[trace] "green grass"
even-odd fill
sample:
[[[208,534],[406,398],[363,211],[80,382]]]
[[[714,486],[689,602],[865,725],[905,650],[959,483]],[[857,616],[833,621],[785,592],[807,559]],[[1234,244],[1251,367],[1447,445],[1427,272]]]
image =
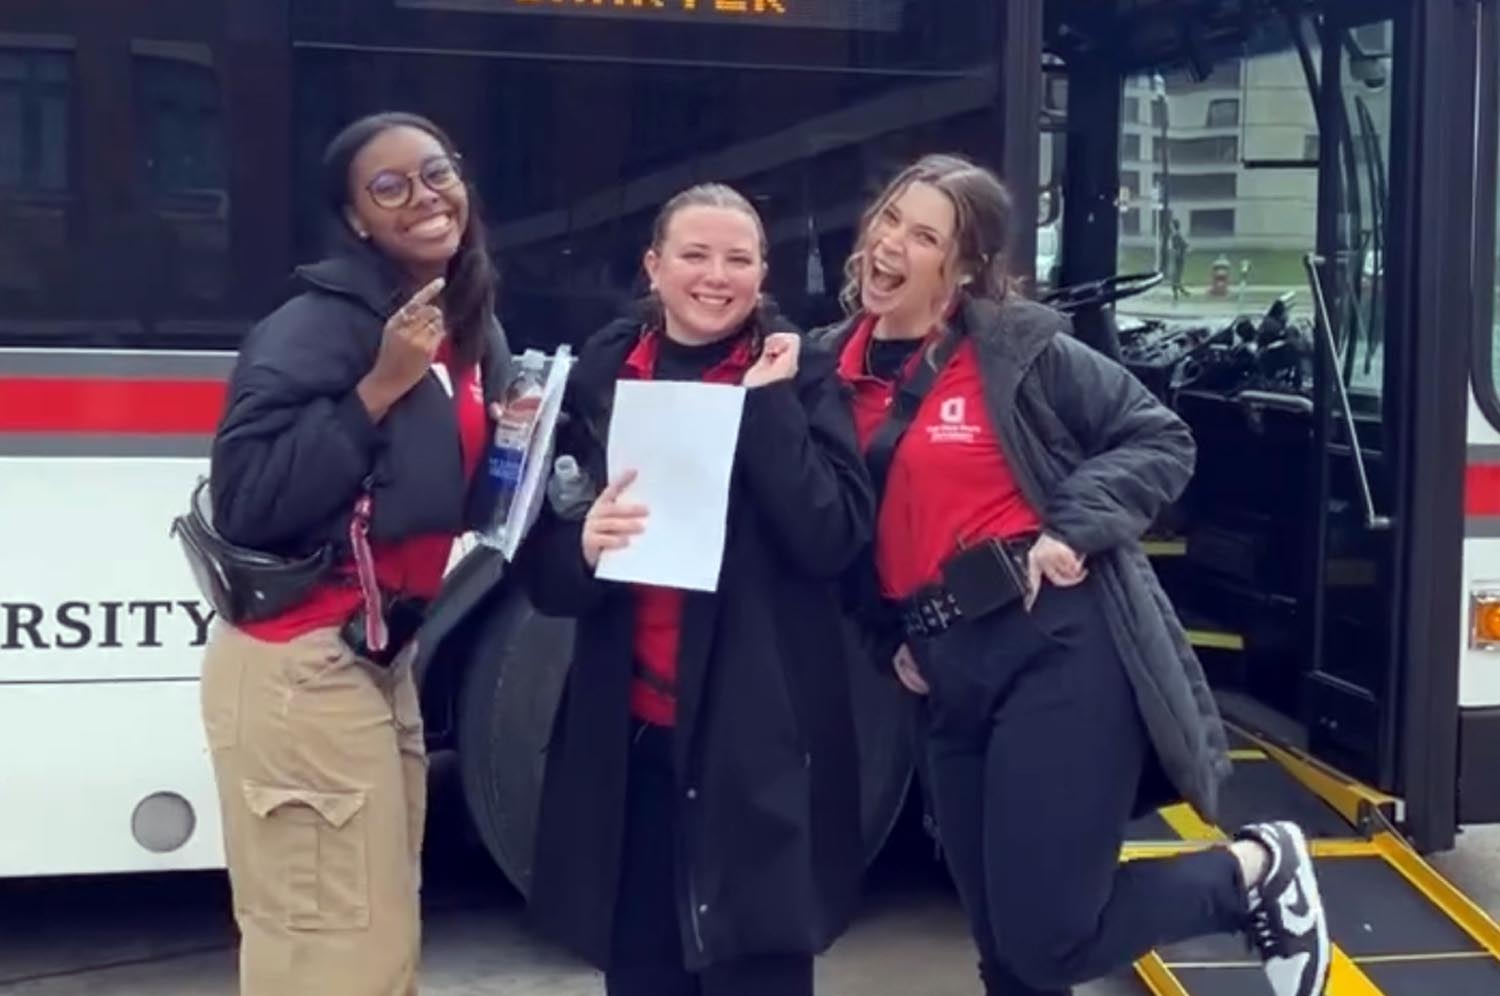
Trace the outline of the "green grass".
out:
[[[1238,284],[1241,261],[1248,260],[1252,267],[1247,283],[1256,286],[1303,286],[1307,279],[1302,261],[1303,253],[1295,250],[1274,250],[1256,249],[1240,251],[1191,251],[1187,254],[1184,283],[1190,289],[1207,287],[1210,282],[1212,265],[1221,255],[1230,262],[1230,286]],[[1119,255],[1119,272],[1126,273],[1153,271],[1157,267],[1156,256],[1152,250],[1133,248],[1122,250]]]

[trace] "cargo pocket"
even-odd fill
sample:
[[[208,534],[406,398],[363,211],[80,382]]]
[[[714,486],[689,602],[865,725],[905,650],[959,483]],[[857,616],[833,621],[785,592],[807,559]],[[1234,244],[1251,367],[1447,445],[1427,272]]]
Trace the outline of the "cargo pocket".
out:
[[[246,803],[253,817],[249,830],[250,878],[244,902],[250,912],[279,920],[292,930],[347,930],[367,928],[370,923],[365,822],[361,815],[366,799],[364,791],[329,792],[246,783],[243,787]]]

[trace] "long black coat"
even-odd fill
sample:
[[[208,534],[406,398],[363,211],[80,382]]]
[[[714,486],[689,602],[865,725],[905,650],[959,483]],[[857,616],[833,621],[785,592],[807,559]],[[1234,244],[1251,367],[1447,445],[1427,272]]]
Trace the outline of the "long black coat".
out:
[[[836,579],[871,536],[875,502],[831,361],[806,353],[795,380],[748,391],[730,488],[726,545],[717,593],[687,593],[679,655],[676,748],[681,830],[677,901],[686,963],[692,969],[755,952],[821,952],[847,927],[862,872],[858,763]],[[596,580],[581,557],[581,521],[563,521],[548,508],[518,557],[517,572],[539,612],[578,618],[571,671],[547,759],[531,893],[533,915],[546,933],[599,967],[607,964],[623,841],[635,603],[628,586]],[[574,454],[596,482],[605,479],[604,446],[616,378],[640,331],[636,322],[620,321],[605,328],[583,347],[568,392],[569,429],[560,434],[559,450]]]

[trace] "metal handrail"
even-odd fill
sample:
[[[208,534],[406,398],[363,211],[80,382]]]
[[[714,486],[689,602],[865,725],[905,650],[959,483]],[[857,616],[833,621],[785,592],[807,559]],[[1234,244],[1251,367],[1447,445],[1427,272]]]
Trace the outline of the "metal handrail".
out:
[[[1304,264],[1307,271],[1315,306],[1315,323],[1322,333],[1319,337],[1328,352],[1329,363],[1339,402],[1349,436],[1349,442],[1365,507],[1365,523],[1367,528],[1373,531],[1390,529],[1392,524],[1390,517],[1377,514],[1365,462],[1345,384],[1341,375],[1338,351],[1333,338],[1331,317],[1327,307],[1319,267],[1327,261],[1316,253],[1309,253],[1304,256]]]
[[[1248,389],[1238,392],[1235,398],[1239,403],[1270,409],[1300,414],[1312,414],[1314,407],[1313,402],[1305,396],[1259,390]]]

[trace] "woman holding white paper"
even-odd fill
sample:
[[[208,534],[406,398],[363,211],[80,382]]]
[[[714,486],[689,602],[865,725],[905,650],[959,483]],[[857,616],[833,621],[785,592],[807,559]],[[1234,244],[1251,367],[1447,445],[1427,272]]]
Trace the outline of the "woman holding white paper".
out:
[[[729,485],[725,542],[714,591],[693,591],[606,580],[595,574],[601,560],[639,536],[674,527],[631,498],[636,474],[624,467],[583,514],[568,516],[548,507],[522,549],[516,569],[541,612],[578,618],[572,670],[548,755],[531,895],[533,913],[547,933],[605,970],[609,996],[798,996],[812,993],[812,956],[832,942],[848,922],[862,869],[856,748],[836,580],[871,536],[873,497],[831,362],[802,354],[800,336],[761,302],[767,240],[755,208],[729,187],[706,185],[680,193],[661,210],[644,263],[652,291],[643,314],[613,322],[585,344],[572,377],[559,444],[597,483],[607,480],[605,453],[616,386],[620,381],[678,380],[737,386],[745,390]]]

